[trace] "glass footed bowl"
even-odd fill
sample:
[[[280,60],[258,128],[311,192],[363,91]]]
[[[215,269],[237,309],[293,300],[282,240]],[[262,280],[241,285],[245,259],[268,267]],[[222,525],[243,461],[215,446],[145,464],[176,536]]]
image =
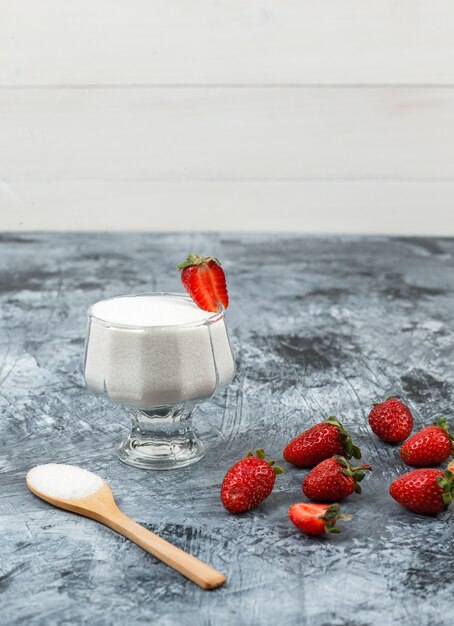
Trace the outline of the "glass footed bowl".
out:
[[[189,465],[201,459],[204,453],[203,445],[193,430],[192,415],[197,404],[211,398],[226,387],[233,379],[235,368],[222,305],[217,313],[206,312],[206,316],[194,322],[164,325],[129,324],[110,321],[99,312],[106,304],[126,298],[149,299],[151,307],[155,298],[177,305],[194,302],[188,295],[168,293],[149,293],[107,299],[94,304],[88,311],[88,329],[85,347],[84,370],[85,381],[93,392],[106,394],[112,402],[125,406],[131,415],[132,423],[131,430],[118,449],[118,457],[127,464],[146,469],[173,469]]]

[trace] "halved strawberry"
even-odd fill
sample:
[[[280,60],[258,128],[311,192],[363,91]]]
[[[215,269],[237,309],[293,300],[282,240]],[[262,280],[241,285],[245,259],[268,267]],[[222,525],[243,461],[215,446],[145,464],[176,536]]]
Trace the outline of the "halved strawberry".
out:
[[[331,504],[298,503],[292,505],[289,510],[289,517],[293,524],[303,532],[309,535],[319,535],[325,533],[339,533],[341,529],[335,528],[336,522],[340,520],[345,521],[351,520],[351,515],[342,514],[339,504]]]
[[[178,265],[177,269],[181,271],[181,279],[184,286],[197,305],[206,311],[215,312],[219,311],[219,301],[226,310],[229,301],[225,275],[221,265],[219,261],[212,257],[202,257],[194,253],[190,253],[185,261]]]

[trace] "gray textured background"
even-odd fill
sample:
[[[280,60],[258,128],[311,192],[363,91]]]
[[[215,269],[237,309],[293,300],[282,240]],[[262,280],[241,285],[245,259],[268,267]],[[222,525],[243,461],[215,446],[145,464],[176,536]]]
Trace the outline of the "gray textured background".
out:
[[[1,444],[0,477],[0,623],[6,626],[68,624],[112,625],[153,623],[162,626],[248,624],[381,626],[394,623],[441,626],[453,624],[453,512],[431,519],[408,513],[387,496],[387,485],[404,470],[396,448],[380,443],[368,430],[366,418],[371,403],[391,393],[400,394],[412,407],[418,425],[428,424],[435,417],[452,414],[454,371],[454,239],[404,239],[344,237],[309,238],[241,235],[141,234],[0,234],[0,436]],[[227,317],[239,371],[227,392],[197,409],[195,423],[209,450],[198,465],[175,472],[149,472],[125,466],[115,459],[114,449],[129,427],[127,413],[85,389],[81,367],[88,304],[101,298],[131,292],[180,289],[175,265],[191,250],[217,256],[225,263],[232,303]],[[301,535],[286,518],[289,504],[304,499],[300,488],[305,472],[292,467],[276,480],[275,492],[256,511],[231,517],[220,505],[219,488],[226,469],[250,447],[264,446],[270,455],[280,460],[283,447],[293,435],[332,413],[352,429],[375,473],[363,482],[363,496],[352,496],[344,505],[355,517],[340,535],[318,540]],[[225,572],[229,583],[217,591],[205,592],[111,531],[94,522],[50,507],[27,492],[23,475],[31,465],[53,461],[78,464],[108,479],[122,509],[134,519]]]

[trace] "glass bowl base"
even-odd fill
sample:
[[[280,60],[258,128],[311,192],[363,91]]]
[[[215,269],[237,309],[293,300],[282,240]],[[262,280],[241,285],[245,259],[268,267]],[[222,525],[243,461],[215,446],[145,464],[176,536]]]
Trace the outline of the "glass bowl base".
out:
[[[170,441],[165,441],[158,439],[140,439],[130,434],[121,444],[118,450],[118,456],[120,460],[126,464],[139,468],[157,470],[165,470],[178,469],[195,463],[201,459],[204,455],[204,447],[200,440],[195,436],[190,439],[174,439]]]
[[[204,447],[194,431],[192,424],[192,413],[195,407],[193,402],[180,405],[156,408],[149,410],[129,409],[132,421],[131,430],[118,449],[118,456],[122,462],[135,467],[154,470],[167,470],[181,468],[192,464],[200,460],[204,454]]]
[[[147,410],[129,409],[132,421],[131,430],[118,449],[118,455],[121,461],[129,465],[145,469],[161,470],[176,469],[190,465],[201,459],[204,453],[204,447],[194,431],[192,424],[192,413],[195,407],[193,402],[180,405],[163,407]]]

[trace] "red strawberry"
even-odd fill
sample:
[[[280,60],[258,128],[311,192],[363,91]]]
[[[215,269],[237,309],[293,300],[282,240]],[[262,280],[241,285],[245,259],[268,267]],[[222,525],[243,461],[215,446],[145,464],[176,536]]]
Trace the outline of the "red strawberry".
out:
[[[369,424],[373,432],[384,441],[390,443],[399,443],[405,440],[410,434],[413,427],[413,418],[410,409],[398,399],[389,396],[384,402],[374,405],[368,417]]]
[[[336,502],[345,498],[354,492],[361,493],[361,488],[359,483],[365,476],[364,470],[372,470],[371,466],[368,464],[356,467],[351,467],[347,460],[339,455],[326,460],[319,464],[308,473],[303,482],[302,487],[304,494],[312,500],[320,502]]]
[[[454,473],[454,460],[452,460],[448,465],[447,469]]]
[[[221,488],[221,499],[223,504],[226,509],[233,513],[240,513],[251,509],[255,507],[268,497],[272,490],[275,482],[275,476],[285,471],[280,466],[274,466],[274,461],[266,461],[263,449],[258,449],[255,457],[250,450],[246,457],[238,462],[228,470],[224,478]]]
[[[196,254],[191,253],[184,262],[180,263],[177,267],[181,272],[181,279],[184,286],[197,305],[203,309],[212,312],[217,312],[219,309],[219,301],[223,306],[225,310],[228,307],[229,301],[225,275],[220,263],[218,260],[212,257],[202,257]]]
[[[345,521],[351,520],[351,515],[342,514],[340,504],[331,504],[298,503],[292,505],[289,510],[289,517],[293,524],[300,530],[306,534],[311,535],[319,535],[325,533],[341,533],[340,529],[335,528],[336,522],[340,520]]]
[[[454,438],[449,432],[447,428],[446,419],[442,418],[433,425],[427,427],[418,432],[408,439],[402,446],[400,450],[400,455],[402,459],[406,464],[417,467],[423,467],[431,465],[438,465],[445,462],[450,456],[454,449]]]
[[[347,458],[353,457],[357,459],[361,459],[361,451],[357,446],[353,445],[352,440],[348,432],[335,417],[329,417],[328,419],[314,426],[303,432],[292,440],[285,448],[283,454],[285,460],[299,467],[313,467],[322,461],[335,455],[341,455]]]
[[[446,509],[452,502],[454,491],[454,474],[449,470],[427,469],[423,469],[413,470],[399,477],[390,485],[389,492],[394,499],[403,506],[414,512],[426,515],[435,515]]]

